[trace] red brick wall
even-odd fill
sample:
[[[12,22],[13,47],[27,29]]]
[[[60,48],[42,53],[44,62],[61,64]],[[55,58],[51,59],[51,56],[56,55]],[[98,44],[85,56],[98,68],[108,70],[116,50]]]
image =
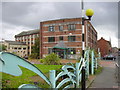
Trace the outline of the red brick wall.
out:
[[[77,52],[79,49],[81,53],[82,51],[82,27],[81,23],[77,24],[79,23],[75,24],[75,26],[76,24],[76,29],[79,29],[77,30],[68,30],[68,24],[65,23],[72,23],[74,24],[73,22],[81,22],[81,18],[74,18],[70,19],[66,19],[54,20],[42,22],[40,22],[40,55],[42,59],[43,55],[44,54],[48,54],[48,48],[45,47],[54,47],[57,43],[58,41],[59,43],[59,37],[57,37],[62,35],[63,37],[63,41],[67,41],[64,43],[69,47],[77,47],[76,50]],[[76,41],[79,41],[77,42],[68,42],[68,37],[71,32],[73,34],[70,36],[75,36],[77,34],[81,34],[76,36]],[[48,37],[52,36],[50,37],[54,36],[53,37],[55,36],[55,42],[51,43],[48,43]],[[55,27],[55,31],[54,32],[50,32],[48,31],[48,27],[51,26],[52,23],[54,26]],[[96,44],[92,43],[89,39],[88,42],[89,47],[94,48],[92,47],[96,48],[97,43]],[[89,35],[88,40],[89,38],[94,40],[96,43],[97,41],[97,37],[95,37],[92,33],[92,36]],[[60,26],[59,24],[64,24],[61,26],[65,26],[64,27],[63,31],[59,31],[59,26]],[[88,22],[85,22],[85,26],[87,26],[87,24],[89,24],[91,25],[89,26],[93,28],[94,31],[97,36],[97,32],[95,31],[92,25]],[[89,30],[90,34],[92,30],[91,29],[91,28],[90,28],[90,32]],[[86,27],[85,29],[85,34],[86,32]],[[58,25],[55,25],[53,24],[57,24]],[[86,41],[85,43],[86,46]],[[86,40],[86,38],[84,39]],[[46,25],[48,26],[45,26]]]
[[[99,40],[98,40],[97,44],[98,42],[98,48],[100,48],[101,55],[102,57],[109,54],[111,49],[111,46],[108,41],[102,38]]]

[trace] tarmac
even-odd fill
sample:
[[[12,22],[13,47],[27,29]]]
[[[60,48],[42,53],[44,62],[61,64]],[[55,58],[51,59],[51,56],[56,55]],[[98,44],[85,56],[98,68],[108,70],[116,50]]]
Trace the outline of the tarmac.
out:
[[[118,81],[117,83],[118,79],[117,81],[116,76],[115,70],[116,71],[115,61],[106,60],[102,60],[101,59],[100,64],[103,68],[103,70],[100,74],[96,76],[90,87],[91,88],[118,88]]]

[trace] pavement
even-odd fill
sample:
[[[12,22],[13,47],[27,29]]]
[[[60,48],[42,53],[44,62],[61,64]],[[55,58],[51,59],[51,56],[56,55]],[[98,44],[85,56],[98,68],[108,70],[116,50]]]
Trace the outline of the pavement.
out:
[[[118,85],[117,80],[115,74],[115,70],[116,68],[115,63],[117,62],[114,61],[106,60],[102,60],[99,62],[102,67],[103,67],[103,71],[98,75],[96,77],[90,87],[91,88],[118,88]]]

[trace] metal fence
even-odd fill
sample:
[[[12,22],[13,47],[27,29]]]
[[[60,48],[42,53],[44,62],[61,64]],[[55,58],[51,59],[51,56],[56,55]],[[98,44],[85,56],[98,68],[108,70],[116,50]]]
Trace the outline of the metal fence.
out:
[[[69,64],[64,65],[61,69],[63,70],[57,74],[56,71],[57,70],[53,70],[49,71],[49,78],[44,75],[39,69],[32,64],[21,58],[13,54],[5,52],[0,52],[0,62],[2,66],[2,71],[0,71],[6,73],[16,76],[22,75],[20,74],[22,73],[19,67],[20,66],[22,66],[36,73],[41,77],[49,84],[51,88],[63,88],[61,89],[70,88],[79,88],[81,87],[80,83],[82,83],[81,81],[82,77],[82,73],[81,72],[84,65],[85,67],[85,74],[86,78],[85,80],[90,77],[88,76],[91,74],[93,75],[95,73],[95,69],[97,69],[98,65],[98,60],[100,55],[96,55],[99,57],[95,57],[95,54],[93,50],[86,50],[84,56],[84,58],[81,57],[79,61],[80,62],[78,62],[74,64],[71,63]],[[39,88],[39,87],[29,84],[22,84],[24,85],[20,85],[19,88]],[[58,81],[58,79],[60,79],[61,77],[61,81]],[[9,65],[13,64],[12,65],[12,66]]]

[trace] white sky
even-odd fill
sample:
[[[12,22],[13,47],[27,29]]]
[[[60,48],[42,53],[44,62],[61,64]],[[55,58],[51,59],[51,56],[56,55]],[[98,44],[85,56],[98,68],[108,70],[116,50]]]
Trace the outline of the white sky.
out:
[[[18,0],[5,0],[4,2],[0,3],[0,7],[2,7],[0,13],[1,13],[0,17],[2,18],[2,26],[0,23],[0,25],[2,28],[0,32],[0,38],[2,37],[5,39],[10,40],[14,40],[14,35],[15,35],[23,31],[25,31],[35,29],[39,29],[39,23],[42,21],[47,20],[51,20],[63,18],[72,18],[81,17],[81,5],[79,1],[77,2],[72,2],[67,0],[67,2],[56,2],[53,0],[51,1],[53,2],[34,2],[37,0],[30,2],[20,2],[24,0],[22,0],[19,2],[12,2],[15,1],[20,1]],[[102,36],[103,37],[107,40],[109,40],[111,37],[112,46],[115,47],[115,46],[118,47],[118,3],[116,2],[97,2],[97,0],[92,0],[95,2],[85,2],[84,5],[85,10],[89,8],[93,9],[94,11],[94,15],[93,15],[91,23],[92,23],[98,33],[98,38],[99,40]],[[111,1],[113,0],[109,0]],[[11,2],[8,2],[9,1]]]

